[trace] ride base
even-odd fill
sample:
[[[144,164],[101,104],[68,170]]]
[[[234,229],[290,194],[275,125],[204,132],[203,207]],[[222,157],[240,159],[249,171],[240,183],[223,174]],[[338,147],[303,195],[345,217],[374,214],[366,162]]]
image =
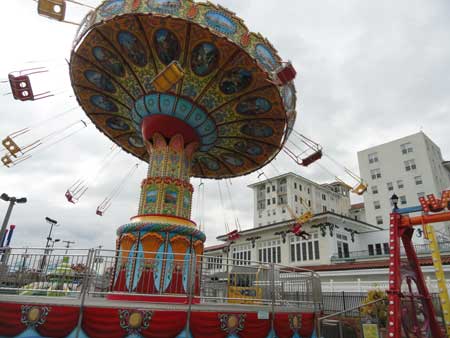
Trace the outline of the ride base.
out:
[[[132,285],[132,272],[117,275],[112,272],[120,257],[128,256],[128,266],[139,266],[139,258],[134,251],[109,252],[97,250],[60,252],[56,250],[46,255],[43,249],[13,249],[7,254],[5,268],[0,274],[1,296],[0,305],[0,337],[84,337],[97,338],[142,337],[280,337],[313,337],[315,318],[320,306],[320,281],[313,272],[274,265],[264,265],[256,263],[243,267],[230,260],[229,264],[211,265],[211,257],[191,255],[187,260],[172,259],[173,265],[188,266],[185,285],[182,273],[171,275],[172,279],[164,291],[156,289],[154,281],[149,277],[160,263],[169,261],[168,254],[159,259],[157,253],[143,252],[144,257],[154,257],[145,259],[147,275],[143,273],[135,289],[125,289],[126,285]],[[38,271],[39,265],[45,255],[47,262],[44,270]],[[122,291],[113,291],[118,284],[124,287]],[[62,261],[71,268],[61,268]],[[186,292],[182,295],[183,285],[187,286]]]

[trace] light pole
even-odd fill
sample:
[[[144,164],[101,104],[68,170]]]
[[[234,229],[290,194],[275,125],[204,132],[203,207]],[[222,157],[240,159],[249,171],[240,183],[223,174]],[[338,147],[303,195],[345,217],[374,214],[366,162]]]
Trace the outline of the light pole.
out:
[[[53,227],[54,226],[58,226],[57,221],[52,219],[48,217],[45,217],[45,220],[51,225],[49,233],[47,238],[47,242],[45,248],[47,249],[49,246],[49,242],[52,240],[51,235]]]
[[[60,242],[62,240],[58,239],[54,239],[53,241],[52,239],[52,244],[51,248],[53,249],[56,242]]]
[[[6,228],[10,218],[12,211],[13,208],[16,203],[23,204],[27,202],[27,198],[25,197],[20,198],[12,197],[8,196],[5,192],[0,195],[0,199],[5,200],[3,201],[9,202],[9,205],[5,216],[3,222],[2,226],[0,230],[0,246],[2,244],[6,233]],[[0,253],[2,254],[0,262],[3,263],[7,260],[7,251],[4,251],[0,249]]]
[[[51,226],[50,225],[50,230],[48,235],[46,244],[40,267],[41,272],[43,270],[46,264],[46,260],[47,256],[48,255],[50,250],[49,249],[50,245],[49,244],[52,239],[51,235],[54,226],[58,226],[57,221],[52,219],[48,217],[45,217],[45,219]]]
[[[5,216],[3,222],[2,227],[0,231],[0,242],[2,241],[4,237],[6,232],[6,228],[14,206],[17,203],[22,204],[27,202],[27,198],[25,197],[20,198],[12,197],[9,196],[5,193],[4,193],[0,195],[1,199],[7,202],[9,202],[9,205]]]
[[[63,241],[61,242],[66,243],[66,249],[65,254],[66,256],[68,252],[68,248],[69,249],[71,244],[75,244],[75,242],[73,241]]]

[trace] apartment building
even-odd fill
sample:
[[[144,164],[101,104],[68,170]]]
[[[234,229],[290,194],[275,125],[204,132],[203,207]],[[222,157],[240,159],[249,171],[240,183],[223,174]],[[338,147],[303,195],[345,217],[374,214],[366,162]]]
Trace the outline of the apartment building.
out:
[[[399,208],[415,206],[419,204],[418,198],[430,194],[440,195],[442,191],[450,187],[450,163],[443,160],[440,148],[427,136],[421,132],[357,152],[361,177],[369,184],[369,190],[364,194],[365,218],[367,222],[384,228],[389,227],[389,214],[392,209],[390,198],[395,193],[399,198]],[[449,234],[448,226],[439,223],[436,228],[439,232]]]

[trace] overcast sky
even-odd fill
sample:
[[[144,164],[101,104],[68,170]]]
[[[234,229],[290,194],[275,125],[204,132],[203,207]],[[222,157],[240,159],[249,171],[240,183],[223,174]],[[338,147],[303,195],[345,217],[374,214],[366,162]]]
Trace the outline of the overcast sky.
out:
[[[285,59],[293,62],[299,74],[295,82],[299,97],[297,109],[298,117],[295,129],[321,143],[326,153],[354,171],[358,171],[357,151],[423,130],[441,148],[444,158],[450,159],[450,4],[447,0],[385,0],[371,1],[365,0],[276,0],[227,0],[218,2],[243,18],[250,29],[267,37]],[[91,126],[72,137],[37,154],[29,160],[11,169],[0,167],[0,191],[16,197],[27,196],[28,204],[15,206],[10,223],[18,225],[12,246],[44,246],[49,227],[44,220],[46,216],[56,219],[62,225],[54,230],[53,238],[76,241],[77,247],[93,247],[99,245],[114,248],[115,229],[137,213],[140,180],[145,176],[146,166],[143,162],[134,176],[129,179],[122,193],[103,217],[95,216],[95,209],[137,160],[124,153],[119,154],[77,205],[68,204],[63,193],[75,180],[96,166],[97,161],[108,152],[111,142]],[[9,92],[8,84],[0,84],[0,138],[27,126],[34,126],[32,132],[22,138],[23,143],[86,117],[80,108],[40,126],[38,122],[78,106],[71,91],[65,58],[69,57],[76,26],[49,20],[37,14],[37,4],[31,0],[4,1],[0,13],[0,46],[0,79],[5,80],[10,71],[44,65],[51,71],[35,77],[35,91],[50,89],[59,94],[52,98],[33,102],[20,102],[2,94]],[[245,229],[253,225],[253,195],[247,185],[258,181],[256,174],[230,180],[230,190],[237,215],[232,210],[225,183],[221,183],[225,206],[220,205],[217,181],[205,181],[205,229],[208,244],[216,243],[215,237],[225,232],[224,217],[229,224],[237,216]],[[291,171],[321,183],[334,180],[332,175],[316,164],[306,169],[295,165],[283,153],[263,171],[269,176]],[[69,7],[68,18],[78,21],[85,10]],[[325,158],[320,164],[338,175],[343,171]],[[194,196],[193,219],[198,222],[197,200]],[[0,218],[6,213],[7,203],[0,201]],[[83,1],[93,5],[100,4],[95,0]],[[193,179],[196,189],[200,181]]]

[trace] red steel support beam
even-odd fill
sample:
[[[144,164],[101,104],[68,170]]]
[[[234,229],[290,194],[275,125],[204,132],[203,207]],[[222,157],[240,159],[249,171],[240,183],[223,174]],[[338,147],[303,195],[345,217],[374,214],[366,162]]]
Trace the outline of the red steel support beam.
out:
[[[404,227],[408,227],[416,225],[429,224],[433,223],[440,222],[450,221],[450,212],[446,212],[442,213],[428,215],[426,213],[425,215],[412,217],[405,215],[401,216],[401,219],[400,226]]]
[[[390,240],[389,244],[390,248],[389,271],[389,282],[388,299],[389,303],[388,308],[388,338],[401,338],[401,333],[402,329],[401,324],[401,282],[400,259],[400,236],[399,232],[400,228],[401,215],[397,213],[390,213]]]

